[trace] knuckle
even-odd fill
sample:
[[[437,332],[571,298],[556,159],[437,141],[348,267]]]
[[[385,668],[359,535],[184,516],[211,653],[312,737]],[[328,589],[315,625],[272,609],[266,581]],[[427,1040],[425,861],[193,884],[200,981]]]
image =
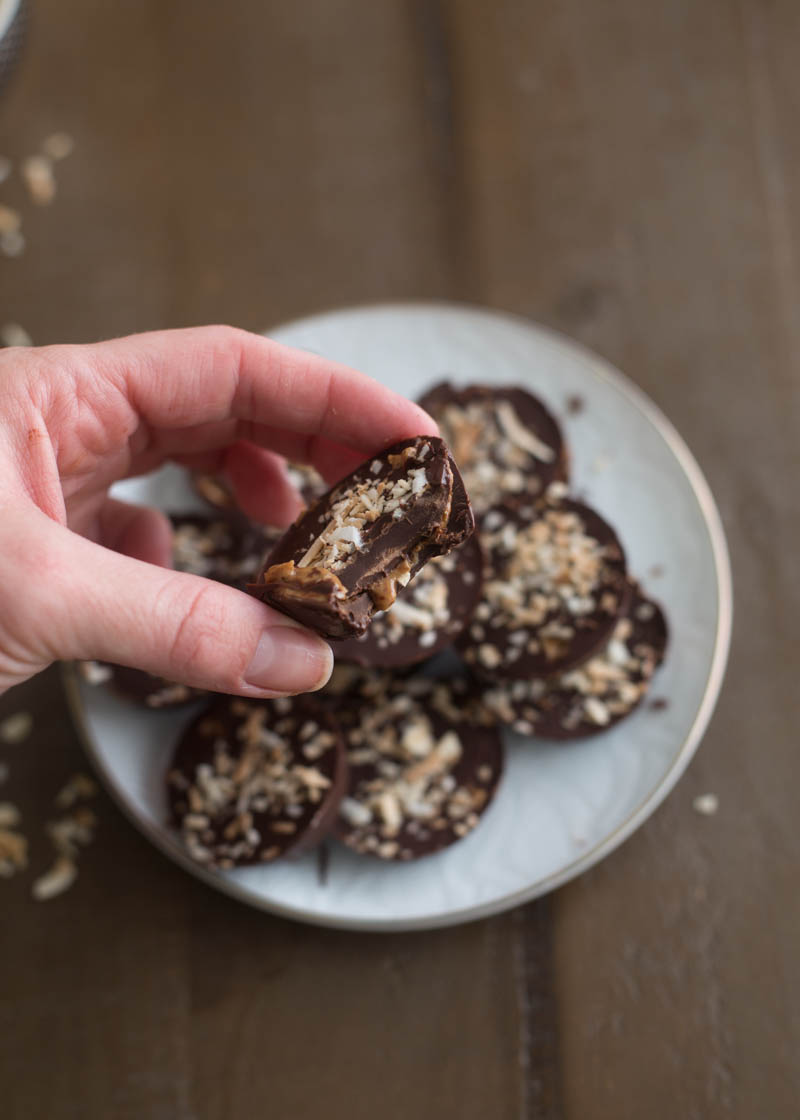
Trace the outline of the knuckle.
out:
[[[242,329],[226,325],[217,324],[200,328],[201,335],[203,343],[213,351],[218,353],[235,352],[246,345],[249,333]]]

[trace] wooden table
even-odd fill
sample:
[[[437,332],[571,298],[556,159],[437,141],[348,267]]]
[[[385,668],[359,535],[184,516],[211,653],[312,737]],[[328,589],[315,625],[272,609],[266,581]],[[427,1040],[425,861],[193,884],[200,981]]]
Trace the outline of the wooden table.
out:
[[[796,1117],[800,1112],[800,865],[797,653],[800,429],[800,150],[798,146],[800,5],[792,0],[492,0],[302,0],[296,3],[192,0],[36,1],[28,54],[0,110],[1,153],[20,158],[57,127],[75,135],[76,154],[59,166],[59,193],[52,207],[26,210],[27,253],[0,263],[0,320],[23,323],[37,343],[83,341],[149,328],[226,320],[253,329],[334,305],[407,297],[464,299],[521,313],[572,334],[623,368],[664,408],[694,448],[719,498],[732,545],[739,611],[727,688],[701,751],[670,800],[620,851],[556,895],[512,913],[452,930],[397,936],[333,933],[267,917],[214,893],[167,862],[103,799],[98,840],[83,858],[77,886],[48,905],[30,900],[30,875],[0,882],[0,1114],[7,1120],[222,1120],[228,1118],[652,1120]],[[23,805],[38,870],[47,862],[46,842],[35,837],[64,778],[85,764],[53,671],[2,698],[0,712],[33,711],[36,727],[29,743],[2,751],[12,773],[2,793]],[[694,797],[718,794],[716,816],[693,812]]]

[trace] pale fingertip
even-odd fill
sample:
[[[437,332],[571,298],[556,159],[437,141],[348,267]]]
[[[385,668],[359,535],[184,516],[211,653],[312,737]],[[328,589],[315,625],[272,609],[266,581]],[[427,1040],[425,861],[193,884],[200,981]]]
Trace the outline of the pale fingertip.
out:
[[[305,629],[279,625],[266,629],[262,632],[250,663],[244,675],[244,684],[276,696],[314,691],[323,687],[330,677],[333,665],[333,656],[330,647],[316,635]]]

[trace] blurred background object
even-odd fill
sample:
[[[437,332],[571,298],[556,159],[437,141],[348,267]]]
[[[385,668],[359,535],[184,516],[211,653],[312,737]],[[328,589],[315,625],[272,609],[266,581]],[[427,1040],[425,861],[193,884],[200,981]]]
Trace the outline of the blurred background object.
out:
[[[27,7],[26,0],[0,0],[0,93],[9,79],[22,47],[25,32],[27,16]]]
[[[20,215],[24,251],[0,258],[0,323],[19,325],[35,343],[87,341],[137,330],[223,320],[255,330],[335,305],[408,298],[466,300],[523,314],[576,337],[631,375],[672,418],[705,469],[726,521],[740,596],[728,682],[705,742],[676,791],[629,843],[564,890],[514,912],[452,930],[381,936],[303,928],[232,904],[168,863],[99,794],[97,840],[83,852],[75,886],[46,904],[33,901],[23,875],[0,882],[1,1113],[14,1119],[146,1120],[232,1117],[508,1120],[736,1120],[796,1116],[800,1108],[800,865],[797,653],[798,577],[800,155],[798,149],[800,6],[796,0],[380,0],[264,0],[36,0],[26,52],[0,103],[0,155],[13,163],[0,202]],[[30,874],[45,872],[53,856],[38,823],[51,818],[54,797],[85,764],[53,672],[0,698],[0,717],[28,710],[35,720],[26,743],[0,746],[1,800],[16,801],[30,827]],[[50,158],[57,193],[40,206],[18,172],[29,156]],[[74,138],[74,153],[60,163],[45,155],[44,141],[61,131]]]

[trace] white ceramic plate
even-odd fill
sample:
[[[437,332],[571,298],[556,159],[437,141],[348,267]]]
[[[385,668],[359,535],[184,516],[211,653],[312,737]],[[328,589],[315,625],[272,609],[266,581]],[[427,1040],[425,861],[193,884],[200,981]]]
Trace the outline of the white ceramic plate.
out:
[[[476,309],[447,305],[388,305],[332,312],[297,321],[270,333],[279,340],[355,366],[411,397],[446,374],[458,382],[519,383],[541,395],[563,422],[573,455],[573,484],[618,528],[633,571],[666,607],[673,637],[670,652],[651,695],[668,698],[668,706],[657,712],[646,705],[612,731],[584,743],[552,744],[509,736],[506,774],[495,800],[476,831],[454,847],[413,865],[380,864],[333,846],[324,885],[313,853],[297,862],[225,873],[206,872],[191,862],[164,823],[166,812],[163,778],[171,745],[189,714],[141,712],[107,693],[72,680],[69,691],[91,754],[105,782],[125,812],[155,844],[192,873],[244,902],[284,915],[324,925],[379,930],[422,928],[457,923],[504,910],[548,891],[586,870],[632,834],[668,794],[692,757],[709,719],[722,681],[731,625],[731,584],[725,540],[714,501],[694,459],[674,429],[642,393],[605,362],[567,340],[520,319]],[[168,509],[185,508],[189,496],[180,472],[169,467],[155,475],[122,483],[118,492],[131,500],[155,502]],[[578,396],[585,406],[578,415],[567,415],[566,401]]]

